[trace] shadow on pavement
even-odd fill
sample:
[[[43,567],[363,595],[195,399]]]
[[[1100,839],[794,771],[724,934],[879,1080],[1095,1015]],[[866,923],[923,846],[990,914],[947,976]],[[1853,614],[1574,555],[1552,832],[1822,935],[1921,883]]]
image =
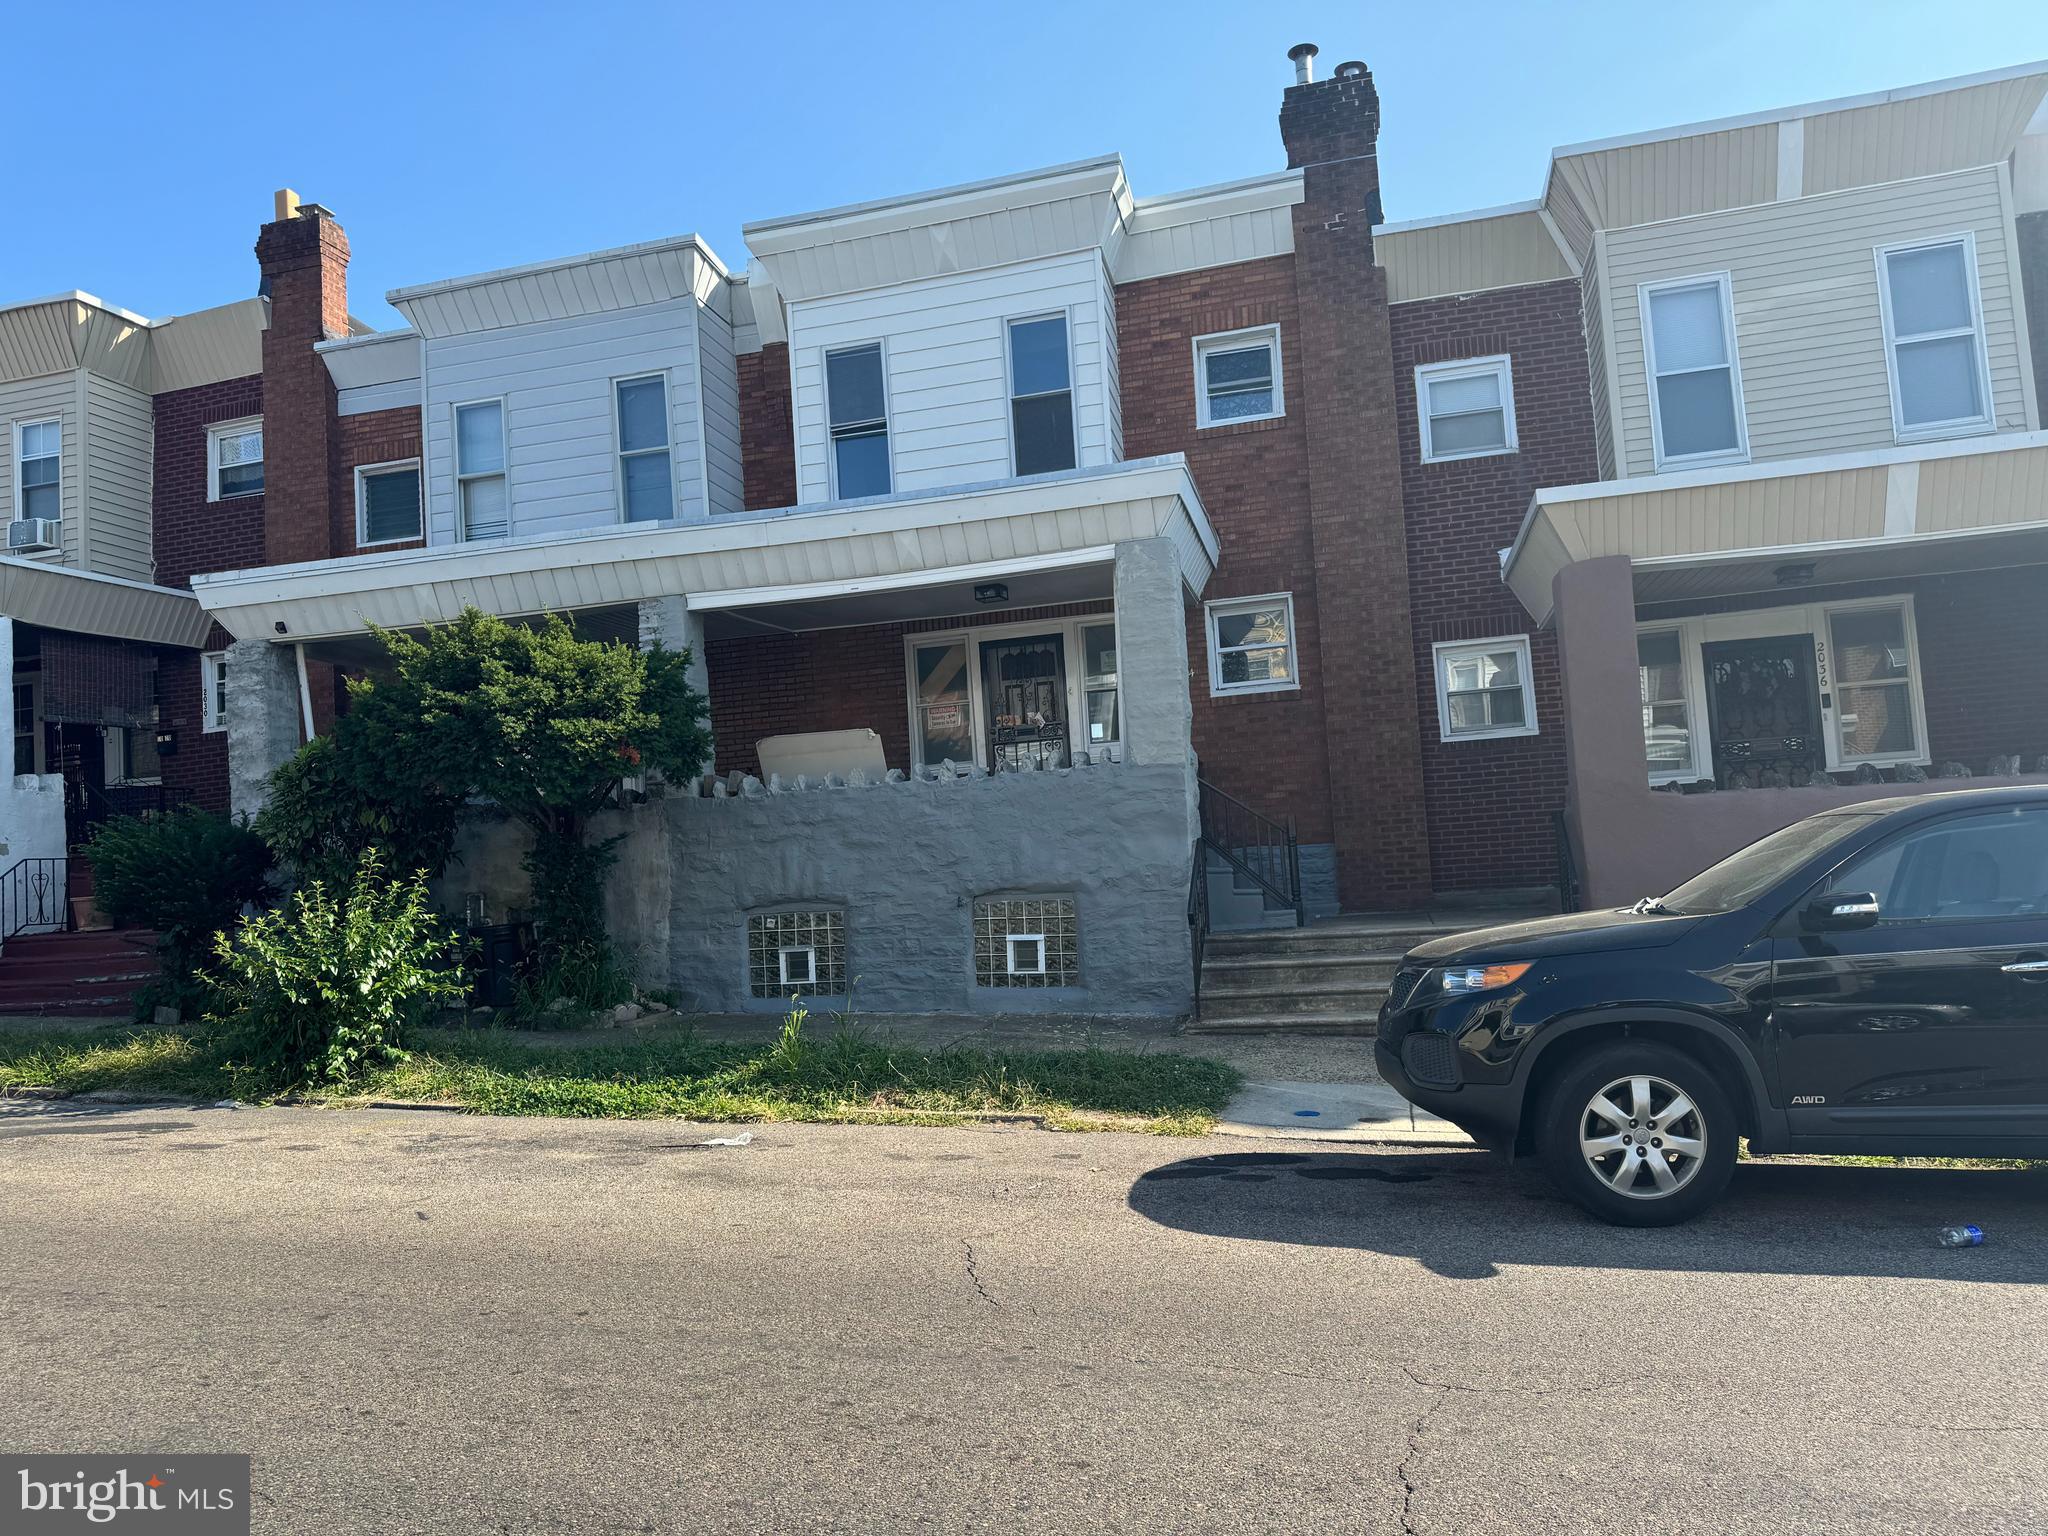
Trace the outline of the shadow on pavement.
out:
[[[1628,1231],[1599,1223],[1556,1194],[1535,1166],[1476,1150],[1404,1155],[1331,1148],[1311,1151],[1234,1153],[1194,1158],[1153,1169],[1135,1181],[1127,1198],[1133,1211],[1168,1228],[1247,1241],[1347,1248],[1412,1259],[1447,1279],[1487,1279],[1512,1266],[1894,1277],[2037,1283],[2048,1281],[2048,1172],[1840,1166],[1765,1161],[1740,1164],[1724,1202],[1690,1225]],[[1978,1249],[1946,1250],[1935,1241],[1941,1227],[1966,1222],[1983,1227],[1988,1242]]]

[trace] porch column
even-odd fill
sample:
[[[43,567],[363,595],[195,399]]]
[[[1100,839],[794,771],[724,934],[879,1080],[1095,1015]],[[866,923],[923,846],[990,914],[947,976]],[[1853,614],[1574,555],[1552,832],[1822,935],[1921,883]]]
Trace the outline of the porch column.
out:
[[[1199,823],[1196,763],[1192,745],[1192,712],[1183,583],[1174,547],[1167,538],[1153,538],[1117,544],[1113,568],[1122,740],[1126,763],[1177,767],[1185,773],[1189,844],[1194,840]]]
[[[293,648],[255,639],[231,643],[226,655],[225,716],[229,762],[230,805],[235,814],[255,815],[267,801],[269,775],[299,749],[301,705]]]
[[[705,650],[704,614],[689,610],[686,596],[677,595],[641,600],[638,605],[638,621],[641,650],[648,650],[657,644],[670,651],[688,649],[690,659],[686,671],[688,681],[707,701],[707,712],[704,724],[708,737],[711,723],[708,709],[710,690]],[[716,756],[707,754],[704,771],[712,771]]]
[[[1560,658],[1568,787],[1567,816],[1588,906],[1624,900],[1617,882],[1626,883],[1635,848],[1651,837],[1637,653],[1631,564],[1627,556],[1608,556],[1565,565],[1554,579],[1554,611]]]

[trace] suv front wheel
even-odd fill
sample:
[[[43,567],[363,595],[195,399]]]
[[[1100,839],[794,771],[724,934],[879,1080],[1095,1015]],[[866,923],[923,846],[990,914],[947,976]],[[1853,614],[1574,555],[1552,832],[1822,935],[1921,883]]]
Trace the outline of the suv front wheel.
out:
[[[1570,1065],[1547,1094],[1539,1127],[1539,1148],[1547,1171],[1562,1191],[1599,1218],[1613,1224],[1637,1227],[1675,1225],[1699,1214],[1722,1194],[1735,1168],[1738,1128],[1729,1095],[1702,1062],[1683,1050],[1651,1041],[1629,1041],[1606,1046]]]

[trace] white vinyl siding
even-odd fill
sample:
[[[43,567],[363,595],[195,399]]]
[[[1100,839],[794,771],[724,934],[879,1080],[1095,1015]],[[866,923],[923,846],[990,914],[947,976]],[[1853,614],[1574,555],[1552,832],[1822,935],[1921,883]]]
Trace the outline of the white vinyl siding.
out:
[[[391,409],[418,409],[421,401],[420,383],[417,377],[369,385],[337,389],[337,415],[344,417]]]
[[[1108,397],[1114,377],[1114,333],[1097,252],[1087,252],[793,304],[789,316],[798,499],[805,504],[830,500],[829,451],[823,362],[825,351],[881,342],[886,362],[893,490],[900,493],[1011,478],[1012,455],[1005,330],[1009,320],[1064,310],[1068,317],[1077,465],[1091,468],[1115,462],[1121,430]]]
[[[1994,418],[1998,431],[2026,429],[2027,409],[1999,171],[1986,168],[1611,231],[1606,236],[1606,324],[1616,363],[1617,476],[1649,473],[1654,463],[1638,286],[1720,270],[1730,275],[1750,456],[1757,461],[1891,446],[1896,440],[1874,247],[1972,232],[1976,237],[1979,287]]]
[[[460,539],[453,439],[454,404],[502,397],[512,538],[555,535],[622,524],[614,415],[614,380],[662,371],[669,377],[669,423],[679,517],[694,520],[705,516],[698,404],[697,304],[688,298],[625,309],[434,338],[425,341],[428,543],[437,547]]]
[[[1588,361],[1593,427],[1597,463],[1602,480],[1617,477],[1612,390],[1608,370],[1607,319],[1603,302],[1605,241],[1595,240],[1592,258],[1586,262],[1582,282],[1582,310]]]
[[[737,512],[745,507],[736,349],[729,319],[716,308],[706,307],[697,311],[698,385],[701,392],[701,426],[704,449],[702,470],[708,514]],[[682,493],[684,507],[695,508],[697,501],[686,488]]]

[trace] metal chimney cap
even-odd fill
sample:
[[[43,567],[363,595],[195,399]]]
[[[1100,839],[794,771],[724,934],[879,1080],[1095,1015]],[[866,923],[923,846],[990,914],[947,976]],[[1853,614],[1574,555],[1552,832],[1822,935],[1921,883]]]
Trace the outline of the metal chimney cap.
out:
[[[1313,58],[1319,54],[1319,45],[1304,42],[1293,46],[1288,53],[1288,58],[1292,61],[1299,63],[1303,58]]]
[[[1288,52],[1288,56],[1295,66],[1295,84],[1302,85],[1313,83],[1314,74],[1313,61],[1319,52],[1318,46],[1312,43],[1301,43],[1292,47]]]
[[[1339,64],[1334,71],[1334,77],[1341,79],[1354,78],[1366,75],[1368,71],[1366,64],[1362,61],[1356,60],[1350,60]]]

